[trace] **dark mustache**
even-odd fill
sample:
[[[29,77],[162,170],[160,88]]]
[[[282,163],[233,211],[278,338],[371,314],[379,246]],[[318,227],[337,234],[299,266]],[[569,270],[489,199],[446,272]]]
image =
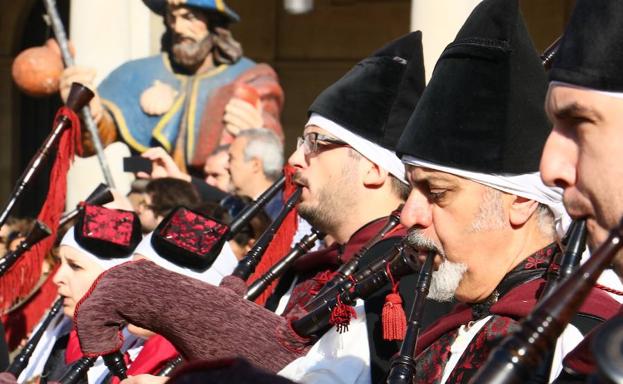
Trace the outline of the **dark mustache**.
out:
[[[577,213],[581,212],[585,212],[589,209],[588,208],[585,203],[576,199],[565,198],[563,195],[563,203],[565,207],[565,209],[569,212]],[[574,217],[574,219],[581,219],[578,217]]]
[[[189,36],[181,35],[175,35],[173,38],[174,43],[193,43],[195,44],[199,42],[194,38]]]
[[[305,178],[297,171],[293,176],[292,181],[293,179],[293,182],[302,186],[308,187],[308,180]]]

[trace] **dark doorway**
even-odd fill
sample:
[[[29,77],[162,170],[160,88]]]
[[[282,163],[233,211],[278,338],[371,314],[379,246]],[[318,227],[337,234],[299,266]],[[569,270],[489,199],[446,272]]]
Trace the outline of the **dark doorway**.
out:
[[[20,92],[17,103],[19,114],[17,121],[16,138],[15,142],[17,149],[13,172],[13,185],[24,171],[35,154],[51,130],[54,116],[57,110],[62,104],[60,97],[56,94],[52,96],[36,98],[27,95]],[[12,216],[29,217],[36,217],[47,195],[49,182],[49,173],[54,153],[27,187],[17,204],[16,209],[12,212]],[[53,33],[44,20],[45,9],[42,1],[35,1],[33,5],[25,24],[21,41],[18,47],[18,52],[31,47],[43,45],[49,37],[53,37]],[[69,10],[69,0],[57,0],[58,11],[64,24],[68,30]]]

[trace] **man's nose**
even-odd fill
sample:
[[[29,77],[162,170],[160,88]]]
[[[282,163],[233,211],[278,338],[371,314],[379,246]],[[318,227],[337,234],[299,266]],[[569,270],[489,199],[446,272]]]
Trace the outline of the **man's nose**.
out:
[[[304,146],[300,146],[292,153],[288,159],[288,164],[296,168],[302,168],[306,165],[306,161],[304,153]]]
[[[566,188],[575,184],[576,178],[576,166],[578,151],[577,145],[572,139],[563,135],[554,129],[550,134],[546,142],[541,159],[540,166],[541,177],[546,185]]]
[[[401,224],[408,228],[417,227],[425,228],[432,225],[432,208],[430,203],[426,197],[415,187],[410,193],[401,212]]]
[[[186,30],[187,29],[185,25],[187,22],[183,19],[185,18],[178,17],[174,17],[170,25],[171,29],[176,33],[179,34],[183,34]]]

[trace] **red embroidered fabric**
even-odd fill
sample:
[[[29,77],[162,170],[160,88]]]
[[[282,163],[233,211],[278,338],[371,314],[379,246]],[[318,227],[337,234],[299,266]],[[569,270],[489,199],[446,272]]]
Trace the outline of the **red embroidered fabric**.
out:
[[[114,210],[99,206],[86,204],[84,207],[85,213],[81,230],[84,237],[101,240],[108,241],[114,244],[126,247],[130,246],[132,237],[133,223],[135,217],[133,213],[129,211]]]
[[[122,210],[112,209],[100,206],[88,204],[82,204],[82,208],[78,218],[74,235],[76,240],[83,248],[96,255],[103,258],[111,258],[126,257],[132,253],[142,238],[139,218],[134,212]]]
[[[227,230],[227,226],[213,219],[183,207],[178,207],[156,228],[152,237],[152,244],[159,255],[180,266],[195,269],[203,270],[209,267],[220,252],[225,240],[225,234]]]
[[[162,229],[160,233],[167,241],[191,252],[203,255],[208,253],[226,232],[227,228],[226,226],[208,217],[202,216],[186,208],[179,208],[168,223]]]

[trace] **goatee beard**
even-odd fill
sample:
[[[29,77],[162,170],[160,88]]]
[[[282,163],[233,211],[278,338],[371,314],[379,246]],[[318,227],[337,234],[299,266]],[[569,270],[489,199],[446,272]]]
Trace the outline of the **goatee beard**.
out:
[[[456,291],[462,279],[464,274],[467,270],[467,265],[462,263],[457,263],[451,262],[446,259],[440,265],[437,271],[433,272],[431,283],[429,290],[428,298],[440,302],[450,302],[454,297]]]
[[[190,42],[186,41],[173,43],[171,49],[174,62],[180,66],[190,70],[195,70],[203,64],[205,60],[212,50],[213,44],[211,36],[208,36],[199,42]]]
[[[437,271],[433,272],[431,283],[429,290],[428,298],[440,302],[449,302],[453,300],[456,291],[461,281],[464,274],[467,270],[467,265],[462,263],[455,263],[448,260],[441,245],[428,238],[418,229],[409,230],[406,241],[409,246],[420,251],[431,251],[441,256],[443,260]]]

